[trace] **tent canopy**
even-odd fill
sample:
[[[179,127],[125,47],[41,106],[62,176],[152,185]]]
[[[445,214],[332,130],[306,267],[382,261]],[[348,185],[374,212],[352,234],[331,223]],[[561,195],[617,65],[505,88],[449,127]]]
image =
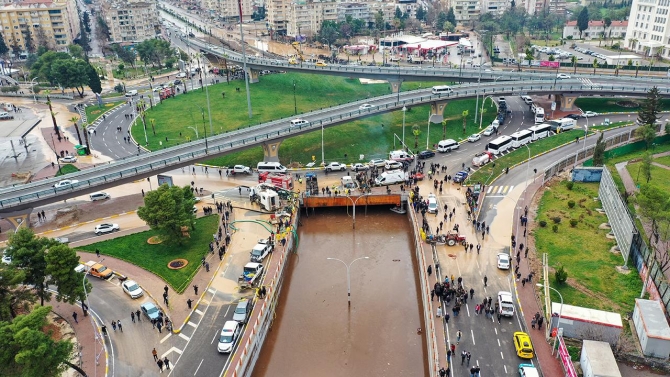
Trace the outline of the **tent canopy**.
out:
[[[429,40],[418,43],[407,44],[400,47],[409,51],[420,50],[420,52],[424,52],[430,50],[434,50],[451,47],[458,44],[458,42],[451,41],[433,40]]]

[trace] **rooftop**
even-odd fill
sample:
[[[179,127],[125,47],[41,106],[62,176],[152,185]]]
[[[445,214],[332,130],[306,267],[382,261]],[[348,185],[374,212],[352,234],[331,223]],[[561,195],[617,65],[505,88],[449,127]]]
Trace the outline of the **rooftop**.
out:
[[[618,27],[627,27],[628,25],[628,21],[615,21],[613,20],[609,28]],[[588,26],[591,27],[603,27],[604,25],[604,21],[602,20],[596,20],[592,21],[589,21]],[[577,26],[577,21],[568,21],[565,26]]]

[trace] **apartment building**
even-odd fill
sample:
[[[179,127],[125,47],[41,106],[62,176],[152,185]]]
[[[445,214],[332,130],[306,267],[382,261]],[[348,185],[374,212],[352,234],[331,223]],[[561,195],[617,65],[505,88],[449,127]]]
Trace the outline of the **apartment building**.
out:
[[[541,14],[545,13],[549,14],[566,15],[566,0],[534,0],[534,11],[530,14]]]
[[[12,50],[12,46],[18,46],[21,52],[26,53],[26,38],[30,35],[33,46],[38,46],[38,38],[44,38],[47,45],[51,48],[61,51],[67,50],[67,46],[77,38],[80,32],[80,25],[75,0],[24,0],[22,1],[6,1],[0,4],[0,28],[6,44]]]
[[[660,56],[666,58],[670,58],[670,0],[633,0],[625,38],[624,47],[647,56]]]
[[[467,23],[471,21],[469,20],[474,20],[478,19],[481,13],[481,5],[480,0],[451,0],[451,6],[453,7],[456,20],[460,23]]]
[[[148,0],[140,1],[118,0],[108,0],[101,3],[101,10],[110,30],[110,42],[115,43],[138,43],[148,39],[154,38],[160,33],[161,27],[158,9],[156,1]]]
[[[200,6],[205,10],[209,10],[210,16],[225,21],[235,22],[239,20],[239,9],[237,0],[202,0]],[[250,20],[254,11],[255,2],[244,0],[241,4],[243,20]]]
[[[586,40],[598,39],[599,37],[604,35],[609,39],[623,38],[626,34],[628,25],[628,21],[612,21],[611,26],[606,28],[602,20],[595,21],[589,21],[588,28],[581,33],[582,38]],[[580,37],[579,29],[577,25],[577,21],[568,21],[565,25],[563,31],[563,38],[571,37],[574,39],[579,39]]]
[[[502,15],[506,10],[510,8],[511,4],[511,0],[482,0],[482,13],[491,13],[498,16]]]

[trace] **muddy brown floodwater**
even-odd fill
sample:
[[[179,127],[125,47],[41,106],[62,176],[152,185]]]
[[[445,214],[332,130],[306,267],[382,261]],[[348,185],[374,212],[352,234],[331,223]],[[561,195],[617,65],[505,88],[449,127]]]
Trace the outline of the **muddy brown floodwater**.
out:
[[[358,206],[355,231],[345,209],[316,209],[316,215],[301,216],[298,253],[291,256],[274,323],[266,339],[253,373],[253,377],[294,376],[354,377],[359,376],[427,376],[426,353],[424,335],[416,330],[424,328],[417,279],[414,272],[416,267],[408,220],[405,216],[392,213],[386,209],[369,207],[366,217],[362,206]],[[345,264],[325,258],[338,258],[348,264],[358,257],[370,257],[357,261],[351,265],[351,310],[347,305],[347,277]]]

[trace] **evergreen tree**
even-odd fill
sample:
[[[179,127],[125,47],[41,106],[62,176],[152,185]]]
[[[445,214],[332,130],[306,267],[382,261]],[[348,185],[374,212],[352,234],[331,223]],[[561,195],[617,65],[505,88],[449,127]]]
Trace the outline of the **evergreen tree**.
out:
[[[593,165],[596,166],[603,166],[604,164],[604,154],[606,145],[603,138],[604,137],[604,133],[600,133],[600,135],[597,141],[594,149],[593,160]]]
[[[582,39],[582,32],[588,29],[589,17],[588,7],[584,7],[581,12],[580,12],[578,17],[577,22],[578,29],[580,33],[580,39]]]
[[[35,52],[35,45],[33,41],[32,34],[30,28],[26,28],[24,32],[23,33],[25,48],[27,52],[31,54]]]
[[[638,116],[637,120],[640,125],[655,125],[655,124],[659,118],[660,106],[660,95],[657,87],[652,87],[647,93],[646,97],[643,103],[638,112]]]
[[[9,49],[4,39],[4,36],[1,32],[0,35],[0,56],[2,56],[6,55],[9,51]]]
[[[453,7],[450,7],[448,10],[446,17],[446,21],[448,21],[452,23],[453,25],[457,25],[457,23]]]
[[[89,63],[87,69],[87,73],[89,80],[88,84],[92,92],[99,94],[101,93],[102,89],[100,78],[97,72],[93,66]]]

